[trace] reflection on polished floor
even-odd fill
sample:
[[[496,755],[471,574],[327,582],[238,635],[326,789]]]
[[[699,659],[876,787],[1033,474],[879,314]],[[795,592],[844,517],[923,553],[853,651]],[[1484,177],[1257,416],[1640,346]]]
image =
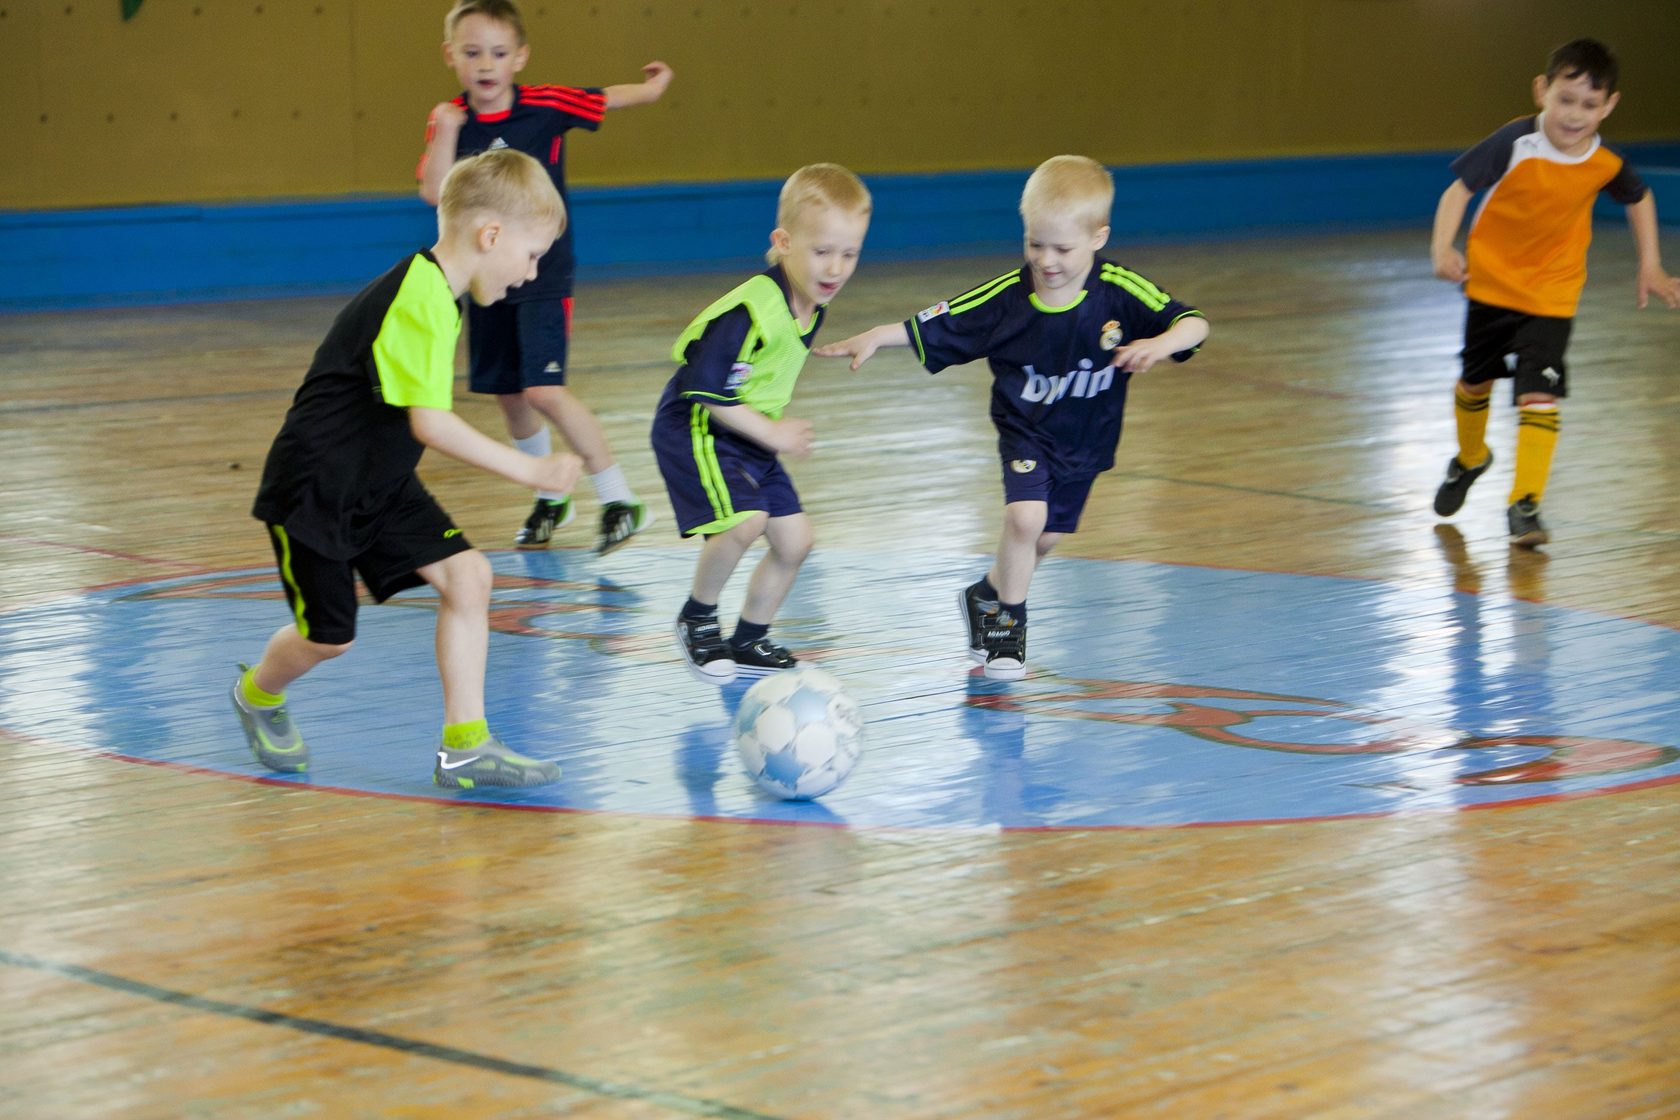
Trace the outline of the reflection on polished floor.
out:
[[[870,721],[865,760],[844,787],[812,806],[767,801],[740,775],[727,738],[732,696],[689,679],[668,644],[694,555],[669,526],[597,559],[582,516],[551,553],[502,552],[528,502],[515,488],[444,460],[427,460],[427,482],[497,566],[490,715],[511,741],[561,760],[567,777],[543,795],[445,795],[427,781],[437,709],[424,593],[364,614],[364,645],[296,693],[319,763],[308,782],[259,775],[221,704],[234,659],[250,657],[283,614],[260,528],[246,513],[262,456],[336,299],[0,317],[7,439],[0,446],[0,750],[14,778],[0,823],[2,1087],[17,1116],[300,1115],[934,1117],[1659,1117],[1680,1111],[1680,945],[1680,558],[1680,461],[1672,371],[1680,314],[1633,308],[1631,249],[1603,237],[1571,349],[1573,390],[1546,509],[1554,544],[1515,551],[1503,539],[1508,453],[1449,524],[1428,507],[1453,444],[1451,396],[1463,301],[1429,274],[1423,232],[1120,247],[1113,255],[1207,311],[1215,332],[1192,363],[1135,378],[1118,467],[1099,482],[1084,522],[1035,582],[1029,679],[1006,686],[969,673],[952,593],[985,565],[1000,512],[983,368],[925,376],[899,351],[854,372],[813,361],[792,410],[817,424],[817,455],[793,468],[819,541],[777,633],[845,679]],[[598,411],[636,488],[660,494],[645,436],[671,337],[727,277],[584,284],[577,307],[574,388]],[[1007,267],[1005,260],[870,264],[831,309],[833,337],[912,312]],[[459,412],[492,433],[500,417],[461,388]],[[1500,394],[1489,438],[1508,450],[1514,415]]]

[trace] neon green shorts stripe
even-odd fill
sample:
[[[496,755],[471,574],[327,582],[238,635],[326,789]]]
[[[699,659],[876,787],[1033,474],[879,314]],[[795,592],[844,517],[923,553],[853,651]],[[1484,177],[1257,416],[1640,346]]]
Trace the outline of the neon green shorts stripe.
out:
[[[709,430],[709,412],[703,405],[697,404],[691,408],[691,445],[699,477],[714,512],[719,519],[734,515],[732,500],[715,453],[715,445]]]
[[[282,526],[270,525],[269,529],[281,546],[280,573],[283,581],[290,594],[296,626],[301,636],[308,640],[310,633],[306,617],[303,593],[293,575],[291,565],[291,548],[288,536]]]

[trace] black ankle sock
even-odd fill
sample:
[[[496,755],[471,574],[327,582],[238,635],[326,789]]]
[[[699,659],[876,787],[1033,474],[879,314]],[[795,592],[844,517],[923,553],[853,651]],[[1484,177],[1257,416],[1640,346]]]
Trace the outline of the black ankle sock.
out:
[[[766,636],[770,628],[768,624],[757,624],[748,622],[743,619],[738,622],[736,629],[730,640],[731,645],[738,648],[743,648],[755,641]]]
[[[1025,601],[1015,604],[999,603],[1000,611],[1009,613],[1017,622],[1024,625],[1027,620],[1027,607]]]
[[[682,619],[690,621],[701,621],[709,618],[715,620],[717,613],[717,604],[704,604],[690,597],[685,604],[680,613]]]

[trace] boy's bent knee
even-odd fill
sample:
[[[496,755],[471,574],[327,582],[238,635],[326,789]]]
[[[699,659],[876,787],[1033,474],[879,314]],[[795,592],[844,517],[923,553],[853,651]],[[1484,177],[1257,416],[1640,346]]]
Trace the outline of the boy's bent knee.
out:
[[[470,596],[488,598],[493,580],[493,571],[487,556],[475,549],[468,549],[421,568],[418,574],[442,596],[449,597]]]
[[[354,643],[353,639],[338,643],[322,642],[307,638],[303,639],[311,656],[320,661],[330,660],[341,656],[349,651]]]

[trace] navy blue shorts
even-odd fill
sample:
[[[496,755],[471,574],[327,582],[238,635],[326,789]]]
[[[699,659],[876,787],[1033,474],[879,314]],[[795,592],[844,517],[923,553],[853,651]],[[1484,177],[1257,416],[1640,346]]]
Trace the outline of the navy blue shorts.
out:
[[[300,633],[310,641],[332,645],[348,644],[355,637],[358,603],[355,579],[358,573],[375,602],[382,602],[399,592],[425,583],[417,570],[474,547],[416,477],[406,485],[395,508],[380,527],[377,539],[364,551],[348,560],[335,559],[314,551],[277,525],[269,524],[268,530],[286,598]]]
[[[501,302],[485,307],[468,303],[469,386],[473,392],[502,395],[518,394],[531,385],[565,385],[572,306],[571,297],[514,303]]]
[[[1470,299],[1467,310],[1461,376],[1468,385],[1480,385],[1501,378],[1512,378],[1514,400],[1527,393],[1542,393],[1561,398],[1567,396],[1567,371],[1564,358],[1573,323],[1571,318],[1540,316],[1485,304]]]
[[[777,457],[767,450],[743,446],[739,440],[708,424],[703,407],[697,407],[696,424],[683,424],[660,416],[652,430],[653,451],[673,508],[681,536],[716,535],[762,511],[774,518],[803,512],[792,480]]]
[[[1003,483],[1006,503],[1025,501],[1044,501],[1047,505],[1046,532],[1065,533],[1075,532],[1095,478],[1057,479],[1046,464],[1038,460],[1005,458],[1002,463]]]

